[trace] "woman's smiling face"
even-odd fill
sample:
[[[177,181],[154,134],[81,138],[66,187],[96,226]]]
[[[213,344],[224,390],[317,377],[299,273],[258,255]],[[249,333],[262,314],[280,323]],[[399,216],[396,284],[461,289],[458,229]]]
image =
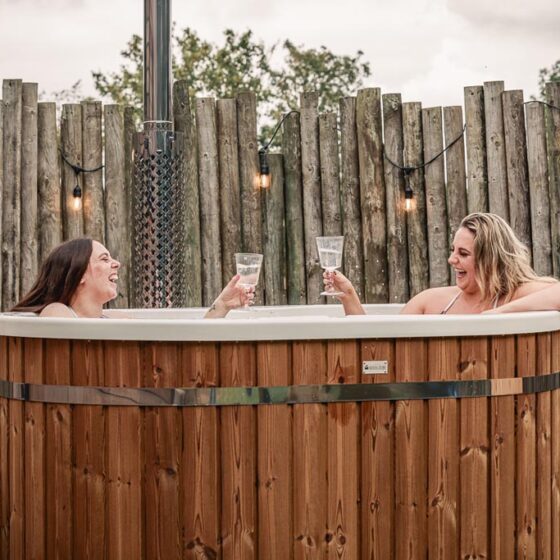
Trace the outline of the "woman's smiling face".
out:
[[[111,257],[108,250],[99,242],[93,241],[92,253],[90,259],[87,270],[82,279],[80,286],[88,291],[95,300],[105,303],[115,298],[117,294],[118,269],[120,268],[120,263]]]
[[[474,243],[474,236],[472,232],[463,227],[456,232],[448,261],[455,271],[456,281],[456,285],[462,290],[471,293],[478,292],[479,288],[476,281],[475,268]]]

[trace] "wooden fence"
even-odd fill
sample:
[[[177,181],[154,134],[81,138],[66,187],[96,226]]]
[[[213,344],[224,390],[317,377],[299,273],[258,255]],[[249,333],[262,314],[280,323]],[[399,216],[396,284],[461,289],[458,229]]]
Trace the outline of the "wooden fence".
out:
[[[402,102],[400,94],[381,94],[380,88],[361,89],[356,96],[340,99],[339,113],[318,114],[318,94],[302,93],[300,112],[289,115],[282,128],[281,153],[269,155],[273,186],[265,192],[254,188],[258,173],[257,106],[255,95],[247,91],[232,99],[197,98],[191,106],[185,81],[174,84],[175,128],[185,134],[187,221],[188,306],[208,305],[234,272],[233,253],[239,251],[263,252],[266,257],[257,302],[269,304],[318,303],[322,284],[314,237],[345,234],[344,269],[365,302],[402,302],[426,287],[446,285],[452,280],[447,262],[450,242],[462,217],[472,211],[493,211],[508,220],[521,239],[530,246],[536,270],[542,274],[560,275],[560,111],[540,102],[524,102],[522,91],[505,91],[503,81],[465,88],[465,106],[423,108],[418,102]],[[114,305],[128,307],[130,288],[130,246],[131,140],[134,127],[131,109],[94,102],[64,105],[58,129],[55,103],[38,102],[37,84],[5,79],[0,106],[1,261],[2,309],[9,309],[32,284],[40,262],[62,240],[86,234],[104,243],[124,265],[120,275],[120,294]],[[415,208],[407,213],[404,208],[404,172],[388,162],[383,153],[400,166],[422,166],[462,134],[466,134],[432,163],[409,174]],[[547,103],[560,108],[560,82],[547,84]],[[103,170],[77,175],[61,158],[61,151],[68,160],[89,170],[104,164]],[[83,208],[73,210],[72,193],[77,183],[83,190]]]

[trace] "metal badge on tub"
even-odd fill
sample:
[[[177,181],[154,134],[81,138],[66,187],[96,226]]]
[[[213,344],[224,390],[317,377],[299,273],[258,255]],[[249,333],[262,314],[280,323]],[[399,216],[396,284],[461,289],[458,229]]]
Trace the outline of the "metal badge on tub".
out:
[[[362,361],[362,374],[370,375],[383,374],[388,374],[388,361],[384,360],[379,360],[375,361]]]

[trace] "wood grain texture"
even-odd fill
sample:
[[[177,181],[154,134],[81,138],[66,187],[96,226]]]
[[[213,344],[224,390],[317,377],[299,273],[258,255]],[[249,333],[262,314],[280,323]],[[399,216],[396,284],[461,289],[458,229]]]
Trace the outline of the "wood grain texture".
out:
[[[321,197],[320,159],[319,146],[318,101],[318,94],[314,92],[301,94],[300,102],[301,108],[300,124],[302,169],[304,242],[307,297],[307,304],[317,304],[321,299],[320,294],[323,290],[322,273],[319,262],[315,238],[322,235],[323,231]]]
[[[293,113],[284,120],[282,142],[285,201],[286,246],[287,254],[287,293],[288,303],[297,305],[306,303],[306,293],[305,242],[303,218],[302,156],[301,151],[300,117],[299,113]]]
[[[488,210],[499,215],[509,222],[509,207],[506,162],[504,127],[502,104],[502,94],[504,90],[504,82],[500,81],[485,82],[483,87],[484,93],[484,116],[486,140],[486,148],[488,183]]]
[[[60,169],[60,159],[57,147],[56,103],[38,103],[38,158],[37,169],[38,191],[38,226],[39,248],[38,261],[42,263],[55,246],[61,243],[63,238],[62,219],[62,201]]]
[[[0,560],[7,560],[9,557],[10,536],[9,523],[10,512],[9,505],[9,496],[10,492],[9,477],[9,450],[8,436],[9,414],[9,400],[5,398],[0,398]],[[8,337],[0,337],[0,378],[4,381],[8,381]]]
[[[464,87],[464,100],[466,128],[467,179],[467,204],[468,212],[488,212],[488,181],[486,155],[485,119],[484,106],[484,88],[480,86]]]
[[[523,101],[523,93],[520,89],[512,91],[505,91],[502,96],[504,123],[504,130],[506,142],[506,162],[508,187],[510,224],[519,239],[531,249],[531,217],[529,193],[529,184],[525,127],[525,117]]]
[[[492,398],[490,405],[490,440],[491,444],[490,467],[490,495],[491,509],[490,514],[491,556],[498,558],[515,558],[515,494],[512,490],[515,485],[516,468],[515,459],[516,446],[515,435],[515,396],[503,396]],[[516,343],[514,335],[502,337],[492,337],[490,352],[490,370],[492,378],[511,378],[516,376],[516,362],[515,355]]]
[[[410,298],[429,287],[428,243],[424,175],[424,168],[420,168],[410,174],[409,182],[414,194],[414,211],[407,214],[407,233],[409,264],[409,292]],[[404,165],[411,167],[421,166],[423,161],[422,109],[420,103],[403,103],[403,112]]]
[[[359,90],[357,97],[356,114],[360,176],[360,192],[364,254],[364,300],[368,303],[380,303],[388,301],[387,268],[387,246],[386,215],[381,106],[381,95],[379,87]]]
[[[408,256],[406,230],[406,213],[404,203],[404,173],[385,160],[384,172],[387,208],[387,247],[389,299],[389,303],[405,303],[409,298],[408,275]],[[382,96],[383,108],[384,146],[385,153],[398,165],[403,166],[403,137],[402,106],[400,94],[387,94]]]
[[[551,550],[552,558],[557,558],[560,554],[560,388],[551,392],[551,430],[552,434],[551,441],[551,509],[552,513],[551,520]],[[551,334],[551,370],[555,372],[560,371],[560,332],[557,331]]]
[[[343,231],[345,238],[345,248],[343,256],[344,272],[355,288],[359,298],[363,299],[364,288],[363,267],[363,248],[361,230],[360,188],[358,149],[357,140],[356,109],[356,97],[346,97],[341,99],[339,104],[340,120],[340,159],[341,177],[340,181]]]
[[[321,184],[321,201],[323,221],[323,236],[337,236],[342,235],[340,184],[340,169],[338,147],[338,135],[337,114],[332,112],[319,115],[319,149]]]
[[[38,270],[38,180],[37,176],[38,164],[38,110],[37,106],[38,92],[38,87],[36,83],[23,83],[22,88],[22,129],[21,152],[21,233],[20,264],[21,270],[20,297],[28,292],[36,278]]]
[[[395,523],[395,461],[394,457],[395,443],[395,404],[387,402],[363,402],[361,406],[361,526],[361,549],[362,557],[378,560],[395,557],[395,537],[398,530]],[[390,383],[395,381],[395,341],[377,340],[363,340],[361,344],[361,361],[388,361],[388,371],[387,375],[361,375],[361,383]]]
[[[546,108],[546,129],[549,183],[551,227],[553,270],[555,276],[560,275],[560,112],[551,108]],[[549,82],[546,86],[545,90],[546,96],[546,101],[556,107],[560,107],[560,83],[556,82]]]

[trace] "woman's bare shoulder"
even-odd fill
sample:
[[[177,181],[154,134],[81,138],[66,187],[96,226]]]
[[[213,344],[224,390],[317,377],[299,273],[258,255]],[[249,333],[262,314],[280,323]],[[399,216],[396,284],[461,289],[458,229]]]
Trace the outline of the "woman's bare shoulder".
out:
[[[533,281],[524,283],[516,289],[514,294],[512,300],[518,299],[558,284],[556,280],[552,278],[545,278],[547,279],[537,280]]]
[[[446,286],[426,289],[415,296],[406,304],[401,313],[406,314],[418,314],[437,313],[441,312],[447,303],[460,291],[456,286]]]
[[[75,318],[75,314],[71,310],[70,308],[65,305],[61,303],[56,302],[48,305],[43,309],[39,315],[41,317],[64,317]]]

